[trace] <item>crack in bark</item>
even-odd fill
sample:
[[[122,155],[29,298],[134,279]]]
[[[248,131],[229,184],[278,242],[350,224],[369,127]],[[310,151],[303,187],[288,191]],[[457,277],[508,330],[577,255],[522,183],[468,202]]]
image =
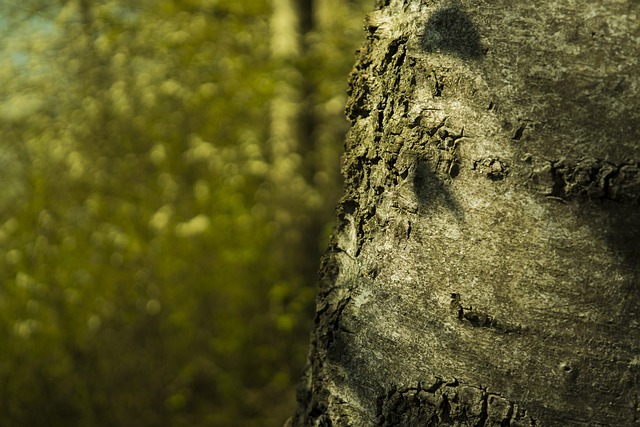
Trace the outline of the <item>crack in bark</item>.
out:
[[[521,124],[516,130],[513,137],[511,139],[515,141],[517,141],[521,139],[525,130],[527,126],[526,124]]]
[[[585,158],[577,161],[565,160],[544,161],[542,167],[534,167],[529,177],[533,188],[544,195],[560,199],[585,198],[593,200],[612,200],[629,204],[640,204],[640,163],[633,163],[616,165],[600,159]]]
[[[495,317],[480,310],[476,309],[472,306],[464,307],[461,302],[460,294],[454,293],[451,296],[451,308],[452,312],[457,319],[462,322],[476,328],[488,328],[506,334],[515,333],[519,334],[525,332],[529,329],[519,324],[508,323],[497,319]]]
[[[442,425],[479,427],[488,426],[510,426],[533,427],[539,425],[538,421],[531,416],[516,403],[496,393],[488,392],[486,388],[462,384],[456,379],[447,382],[441,378],[436,377],[425,385],[424,381],[418,381],[416,386],[400,387],[393,385],[379,395],[376,401],[376,425],[380,427],[429,426],[438,426]]]

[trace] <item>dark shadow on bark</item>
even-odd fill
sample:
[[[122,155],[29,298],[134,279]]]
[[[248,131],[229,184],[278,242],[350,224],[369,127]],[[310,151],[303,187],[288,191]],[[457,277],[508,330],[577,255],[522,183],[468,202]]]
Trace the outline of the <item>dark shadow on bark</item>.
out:
[[[626,289],[621,290],[626,299],[622,304],[623,309],[631,319],[638,319],[640,312],[637,303],[640,293],[640,213],[637,206],[632,206],[625,209],[615,209],[611,216],[613,223],[606,232],[607,241],[610,247],[617,252],[624,258],[626,266],[631,270],[634,280],[628,283]]]
[[[602,160],[584,159],[572,162],[567,160],[555,163],[552,170],[555,183],[554,195],[563,200],[574,201],[579,203],[578,218],[599,234],[603,234],[609,246],[628,266],[637,270],[640,266],[640,169],[638,164],[615,165]]]
[[[585,201],[580,201],[580,211],[578,218],[593,229],[597,233],[601,233],[610,249],[622,260],[626,268],[635,279],[627,283],[627,287],[620,290],[620,296],[627,296],[626,301],[621,303],[630,318],[637,318],[640,313],[635,305],[640,293],[640,212],[638,204],[624,204],[619,202],[606,200],[602,201]],[[607,218],[607,222],[603,224],[596,219],[604,213]]]
[[[451,54],[466,59],[478,59],[482,57],[485,52],[480,42],[480,36],[475,26],[465,11],[456,2],[435,12],[426,24],[422,38],[421,43],[424,50],[431,53],[436,52]]]
[[[419,203],[420,211],[424,212],[427,210],[432,209],[434,205],[441,205],[453,213],[453,214],[458,221],[464,221],[464,215],[460,206],[451,193],[446,187],[446,183],[440,178],[434,172],[430,164],[425,159],[418,159],[415,168],[413,180],[413,186],[416,197]]]
[[[640,268],[640,213],[637,206],[623,208],[619,206],[612,206],[605,209],[611,211],[610,216],[612,223],[610,227],[606,232],[607,240],[611,248],[620,254],[625,260],[628,265],[636,268]]]

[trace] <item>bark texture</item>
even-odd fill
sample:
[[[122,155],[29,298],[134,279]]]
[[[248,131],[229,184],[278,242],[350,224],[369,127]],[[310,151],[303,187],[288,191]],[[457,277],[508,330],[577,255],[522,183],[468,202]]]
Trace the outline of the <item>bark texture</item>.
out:
[[[300,388],[293,426],[634,426],[640,423],[640,5],[638,0],[465,1],[381,0],[366,21],[367,40],[352,72],[347,113],[352,124],[342,165],[347,187],[337,210],[337,225],[321,267],[321,282],[308,368]]]

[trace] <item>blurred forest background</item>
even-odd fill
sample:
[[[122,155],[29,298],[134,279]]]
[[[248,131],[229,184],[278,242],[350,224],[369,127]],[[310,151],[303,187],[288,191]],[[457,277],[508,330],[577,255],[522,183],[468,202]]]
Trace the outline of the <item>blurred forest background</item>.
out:
[[[295,388],[306,356],[319,258],[330,233],[333,210],[340,191],[339,158],[347,125],[343,117],[347,76],[362,35],[363,18],[372,5],[365,0],[0,0],[0,385],[0,426],[280,426],[293,411]]]

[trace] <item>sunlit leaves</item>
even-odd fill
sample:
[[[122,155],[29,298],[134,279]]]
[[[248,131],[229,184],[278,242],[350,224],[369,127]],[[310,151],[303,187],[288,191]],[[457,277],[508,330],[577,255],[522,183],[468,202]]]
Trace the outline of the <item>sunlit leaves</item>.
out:
[[[7,23],[0,30],[12,29],[0,65],[0,178],[3,183],[0,208],[0,425],[129,425],[134,418],[137,425],[242,426],[280,425],[293,404],[293,389],[304,358],[315,278],[299,265],[318,263],[305,258],[304,243],[317,246],[319,237],[301,229],[315,218],[327,228],[337,190],[338,153],[345,128],[341,113],[346,77],[362,13],[354,5],[319,3],[317,32],[307,36],[307,50],[297,61],[274,62],[268,49],[270,4],[266,1],[198,0],[76,0],[55,2],[31,1],[0,3]],[[307,84],[318,124],[307,150],[284,149],[275,157],[270,121],[283,77],[299,85]],[[339,6],[340,14],[321,12]],[[284,105],[294,113],[299,104]],[[301,245],[282,249],[290,241]]]

